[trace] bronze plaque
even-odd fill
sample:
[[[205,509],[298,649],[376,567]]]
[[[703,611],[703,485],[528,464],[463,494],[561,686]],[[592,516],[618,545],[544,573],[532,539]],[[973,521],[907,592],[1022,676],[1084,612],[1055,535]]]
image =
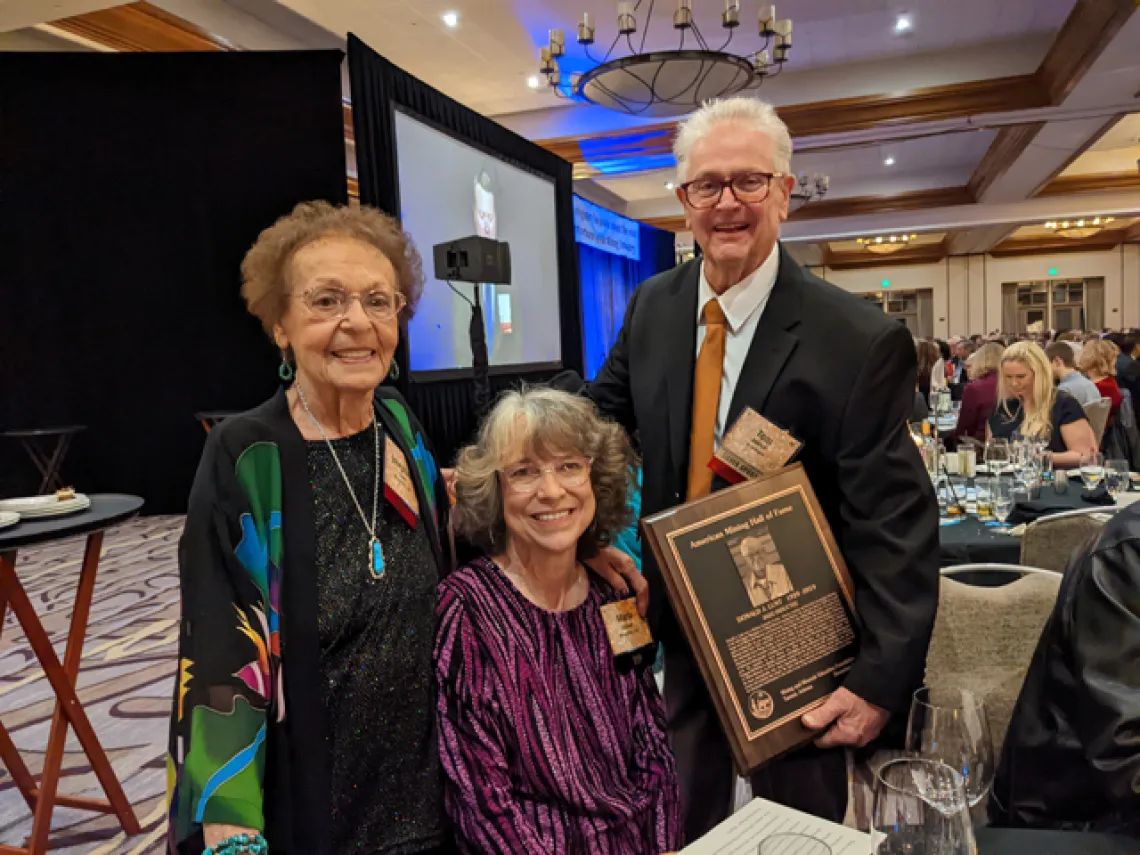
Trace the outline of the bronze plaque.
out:
[[[666,583],[669,598],[714,700],[739,773],[745,776],[775,757],[810,741],[817,734],[801,724],[800,716],[825,702],[849,671],[857,649],[853,591],[850,576],[802,466],[797,464],[772,475],[749,481],[641,520],[642,532],[653,551]]]

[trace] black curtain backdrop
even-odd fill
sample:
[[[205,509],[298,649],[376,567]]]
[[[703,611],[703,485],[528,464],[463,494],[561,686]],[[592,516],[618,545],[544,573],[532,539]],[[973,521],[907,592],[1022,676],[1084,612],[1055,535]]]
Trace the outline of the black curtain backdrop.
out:
[[[524,168],[547,175],[555,181],[562,361],[564,367],[583,372],[583,353],[577,247],[574,235],[572,165],[537,145],[469,109],[393,65],[352,34],[348,36],[348,57],[361,202],[396,216],[400,216],[398,162],[393,110],[397,104],[448,130],[458,138],[491,151]],[[397,354],[402,377],[396,382],[429,433],[441,460],[450,462],[458,448],[470,440],[477,425],[471,380],[465,379],[417,383],[408,381],[406,335]],[[517,385],[522,381],[540,382],[557,373],[548,371],[491,377],[495,393]],[[430,253],[431,247],[419,247],[421,253]]]
[[[248,409],[270,396],[277,387],[277,353],[240,298],[240,260],[259,232],[304,199],[347,202],[339,51],[278,53],[96,54],[0,54],[0,360],[0,429],[80,423],[90,427],[75,440],[63,477],[82,492],[125,492],[144,496],[149,513],[183,512],[206,434],[192,414],[205,409]],[[15,442],[0,439],[0,468],[7,493],[35,489],[40,479]]]

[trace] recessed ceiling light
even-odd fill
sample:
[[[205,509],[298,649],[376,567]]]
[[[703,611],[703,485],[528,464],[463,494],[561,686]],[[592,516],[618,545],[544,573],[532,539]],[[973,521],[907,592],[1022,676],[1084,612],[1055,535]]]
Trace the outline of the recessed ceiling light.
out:
[[[883,165],[889,167],[895,165],[895,158],[889,155],[883,159]]]
[[[444,13],[441,17],[444,23],[451,28],[455,28],[458,24],[459,17],[457,13],[452,11]]]
[[[906,14],[900,14],[896,19],[894,26],[894,32],[897,34],[908,32],[912,29],[912,22],[910,16]]]
[[[537,89],[541,86],[541,81],[538,75],[531,75],[527,81],[527,85],[532,89]]]
[[[666,182],[665,185],[666,189],[671,191],[675,189],[675,185],[674,182]]]

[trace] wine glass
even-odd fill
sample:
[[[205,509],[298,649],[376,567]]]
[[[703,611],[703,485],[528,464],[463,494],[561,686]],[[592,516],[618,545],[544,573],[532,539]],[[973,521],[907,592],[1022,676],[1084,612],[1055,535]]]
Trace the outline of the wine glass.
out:
[[[998,524],[999,529],[1006,530],[1006,522],[1013,508],[1013,486],[1009,481],[999,477],[995,477],[990,480],[990,489],[992,513]]]
[[[960,773],[964,779],[965,794],[970,807],[976,807],[987,795],[995,776],[994,752],[984,701],[972,691],[961,689],[922,687],[914,693],[907,725],[905,749],[914,755],[943,762]]]
[[[806,834],[787,832],[783,832],[770,835],[761,842],[758,851],[758,855],[831,855],[831,848],[826,842],[816,837]]]
[[[991,475],[999,475],[1003,473],[1009,468],[1011,456],[1010,444],[1007,440],[998,438],[991,438],[986,445],[984,456],[988,470]]]
[[[1114,498],[1119,498],[1128,488],[1130,475],[1129,461],[1122,459],[1110,459],[1105,461],[1105,480],[1109,494]]]
[[[871,855],[976,855],[976,845],[962,777],[957,771],[939,761],[923,758],[904,758],[887,762],[877,771],[874,785],[871,832]]]
[[[1091,491],[1096,489],[1105,478],[1104,455],[1098,452],[1086,452],[1081,455],[1080,466],[1080,475],[1087,491]]]

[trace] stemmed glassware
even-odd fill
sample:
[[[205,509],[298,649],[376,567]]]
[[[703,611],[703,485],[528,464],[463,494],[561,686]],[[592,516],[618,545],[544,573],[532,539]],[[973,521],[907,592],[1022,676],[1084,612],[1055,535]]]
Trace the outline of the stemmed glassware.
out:
[[[922,687],[913,696],[907,727],[905,747],[910,755],[941,761],[963,775],[965,794],[970,807],[975,807],[987,796],[995,775],[994,751],[984,700],[972,691],[964,689]]]
[[[1081,455],[1080,468],[1080,475],[1086,489],[1090,491],[1094,490],[1105,480],[1105,467],[1103,454],[1096,452],[1087,452]]]
[[[1110,459],[1105,462],[1105,478],[1108,492],[1114,499],[1118,499],[1128,489],[1130,477],[1129,461],[1122,459]]]
[[[874,786],[871,831],[871,855],[976,855],[976,845],[962,775],[946,764],[927,758],[904,758],[886,762],[877,772]]]

